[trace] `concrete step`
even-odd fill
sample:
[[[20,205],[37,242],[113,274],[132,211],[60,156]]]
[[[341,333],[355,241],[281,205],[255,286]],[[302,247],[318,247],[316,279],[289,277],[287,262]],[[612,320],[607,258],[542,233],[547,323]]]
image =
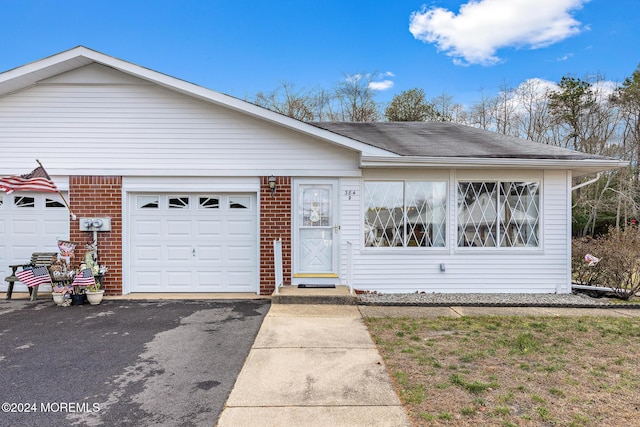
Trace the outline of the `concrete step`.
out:
[[[337,286],[334,288],[299,288],[296,286],[284,286],[279,289],[277,295],[274,291],[272,295],[272,304],[320,304],[343,305],[356,305],[356,296],[350,294],[349,287],[345,286]]]

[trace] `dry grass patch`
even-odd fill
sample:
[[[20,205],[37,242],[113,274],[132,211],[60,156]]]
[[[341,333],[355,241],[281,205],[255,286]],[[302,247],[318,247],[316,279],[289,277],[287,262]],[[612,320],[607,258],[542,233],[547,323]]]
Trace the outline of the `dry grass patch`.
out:
[[[640,319],[605,317],[577,317],[555,318],[550,317],[484,316],[475,317],[424,319],[390,317],[365,319],[372,336],[382,355],[399,394],[415,426],[454,426],[621,426],[640,425],[640,376],[637,356],[640,352]]]

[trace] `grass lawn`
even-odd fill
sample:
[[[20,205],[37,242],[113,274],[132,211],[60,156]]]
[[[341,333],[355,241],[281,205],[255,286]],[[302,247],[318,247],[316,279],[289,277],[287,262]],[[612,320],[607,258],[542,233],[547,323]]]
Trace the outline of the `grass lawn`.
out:
[[[626,426],[640,425],[640,318],[602,317],[550,317],[484,316],[482,317],[441,318],[367,317],[365,321],[390,373],[398,392],[414,424],[420,426]]]

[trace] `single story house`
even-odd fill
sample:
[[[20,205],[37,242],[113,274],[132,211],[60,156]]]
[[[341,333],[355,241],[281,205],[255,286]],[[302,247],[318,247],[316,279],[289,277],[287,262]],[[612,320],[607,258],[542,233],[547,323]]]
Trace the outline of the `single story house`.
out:
[[[355,289],[383,292],[473,292],[570,293],[570,239],[572,178],[624,166],[625,162],[548,146],[451,123],[304,123],[252,104],[83,47],[78,47],[0,74],[0,176],[30,173],[39,159],[69,204],[73,218],[58,193],[18,192],[0,195],[0,270],[9,276],[9,265],[26,261],[34,251],[57,251],[57,240],[69,240],[82,246],[93,240],[93,232],[85,231],[87,218],[107,220],[108,231],[97,231],[99,262],[109,269],[104,281],[108,294],[156,292],[229,292],[272,293],[275,283],[274,240],[281,239],[284,284],[352,284]]]

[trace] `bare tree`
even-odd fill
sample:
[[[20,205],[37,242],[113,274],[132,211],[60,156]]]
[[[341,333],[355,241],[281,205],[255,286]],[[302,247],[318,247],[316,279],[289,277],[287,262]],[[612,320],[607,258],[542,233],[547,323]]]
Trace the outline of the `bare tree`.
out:
[[[310,91],[300,90],[296,89],[294,84],[284,82],[274,90],[268,93],[258,92],[254,100],[255,104],[260,106],[293,118],[304,121],[310,121],[314,120],[313,105],[313,95]]]
[[[375,99],[375,92],[371,87],[374,75],[372,74],[361,73],[359,74],[347,74],[343,80],[339,82],[335,90],[336,101],[339,103],[343,121],[356,122],[375,122],[381,117]]]

